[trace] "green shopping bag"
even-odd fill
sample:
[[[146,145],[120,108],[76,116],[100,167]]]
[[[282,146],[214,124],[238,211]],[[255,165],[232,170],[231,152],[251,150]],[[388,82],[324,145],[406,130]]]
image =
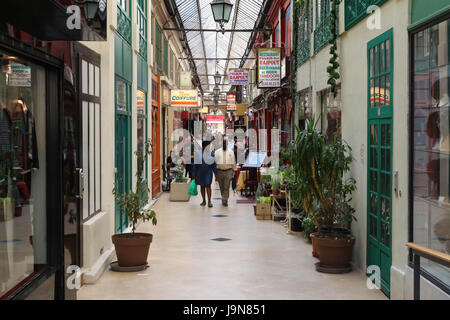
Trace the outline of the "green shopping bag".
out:
[[[198,195],[197,185],[194,179],[193,179],[190,184],[188,193],[190,194],[188,195],[194,196]]]

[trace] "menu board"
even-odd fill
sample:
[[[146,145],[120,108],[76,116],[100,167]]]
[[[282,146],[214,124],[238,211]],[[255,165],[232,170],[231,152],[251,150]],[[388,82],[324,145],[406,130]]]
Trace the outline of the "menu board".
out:
[[[281,86],[281,48],[258,48],[257,77],[257,88],[272,88]]]

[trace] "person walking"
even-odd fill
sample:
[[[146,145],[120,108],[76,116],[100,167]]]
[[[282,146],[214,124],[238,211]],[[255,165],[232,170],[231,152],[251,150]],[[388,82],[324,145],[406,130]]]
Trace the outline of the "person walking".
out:
[[[209,141],[202,141],[202,150],[195,153],[194,162],[193,173],[193,177],[197,185],[200,185],[201,189],[201,195],[203,200],[200,206],[206,206],[205,195],[205,190],[208,198],[208,207],[213,207],[211,200],[211,185],[213,176],[213,172],[217,179],[217,167],[213,152],[211,150]]]
[[[230,188],[230,184],[235,174],[236,168],[236,163],[234,151],[230,148],[228,148],[228,142],[226,138],[224,138],[222,148],[216,151],[215,155],[217,166],[217,180],[219,184],[222,200],[223,206],[228,206],[229,192]]]

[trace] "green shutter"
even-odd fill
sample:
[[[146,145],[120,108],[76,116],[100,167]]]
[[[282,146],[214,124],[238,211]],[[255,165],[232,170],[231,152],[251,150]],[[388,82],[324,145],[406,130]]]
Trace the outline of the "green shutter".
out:
[[[166,38],[164,36],[164,73],[167,77],[168,75],[168,42]]]
[[[161,41],[162,43],[161,34],[161,29],[159,25],[155,19],[155,39],[156,37],[155,46],[156,60],[157,70],[156,70],[158,74],[162,74],[162,50]]]

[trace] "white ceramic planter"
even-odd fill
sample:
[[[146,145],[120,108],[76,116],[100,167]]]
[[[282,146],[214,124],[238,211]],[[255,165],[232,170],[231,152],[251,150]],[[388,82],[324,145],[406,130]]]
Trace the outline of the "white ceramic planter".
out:
[[[190,181],[184,183],[182,182],[172,182],[170,186],[170,201],[189,201],[190,197],[189,192],[188,194],[190,183]]]

